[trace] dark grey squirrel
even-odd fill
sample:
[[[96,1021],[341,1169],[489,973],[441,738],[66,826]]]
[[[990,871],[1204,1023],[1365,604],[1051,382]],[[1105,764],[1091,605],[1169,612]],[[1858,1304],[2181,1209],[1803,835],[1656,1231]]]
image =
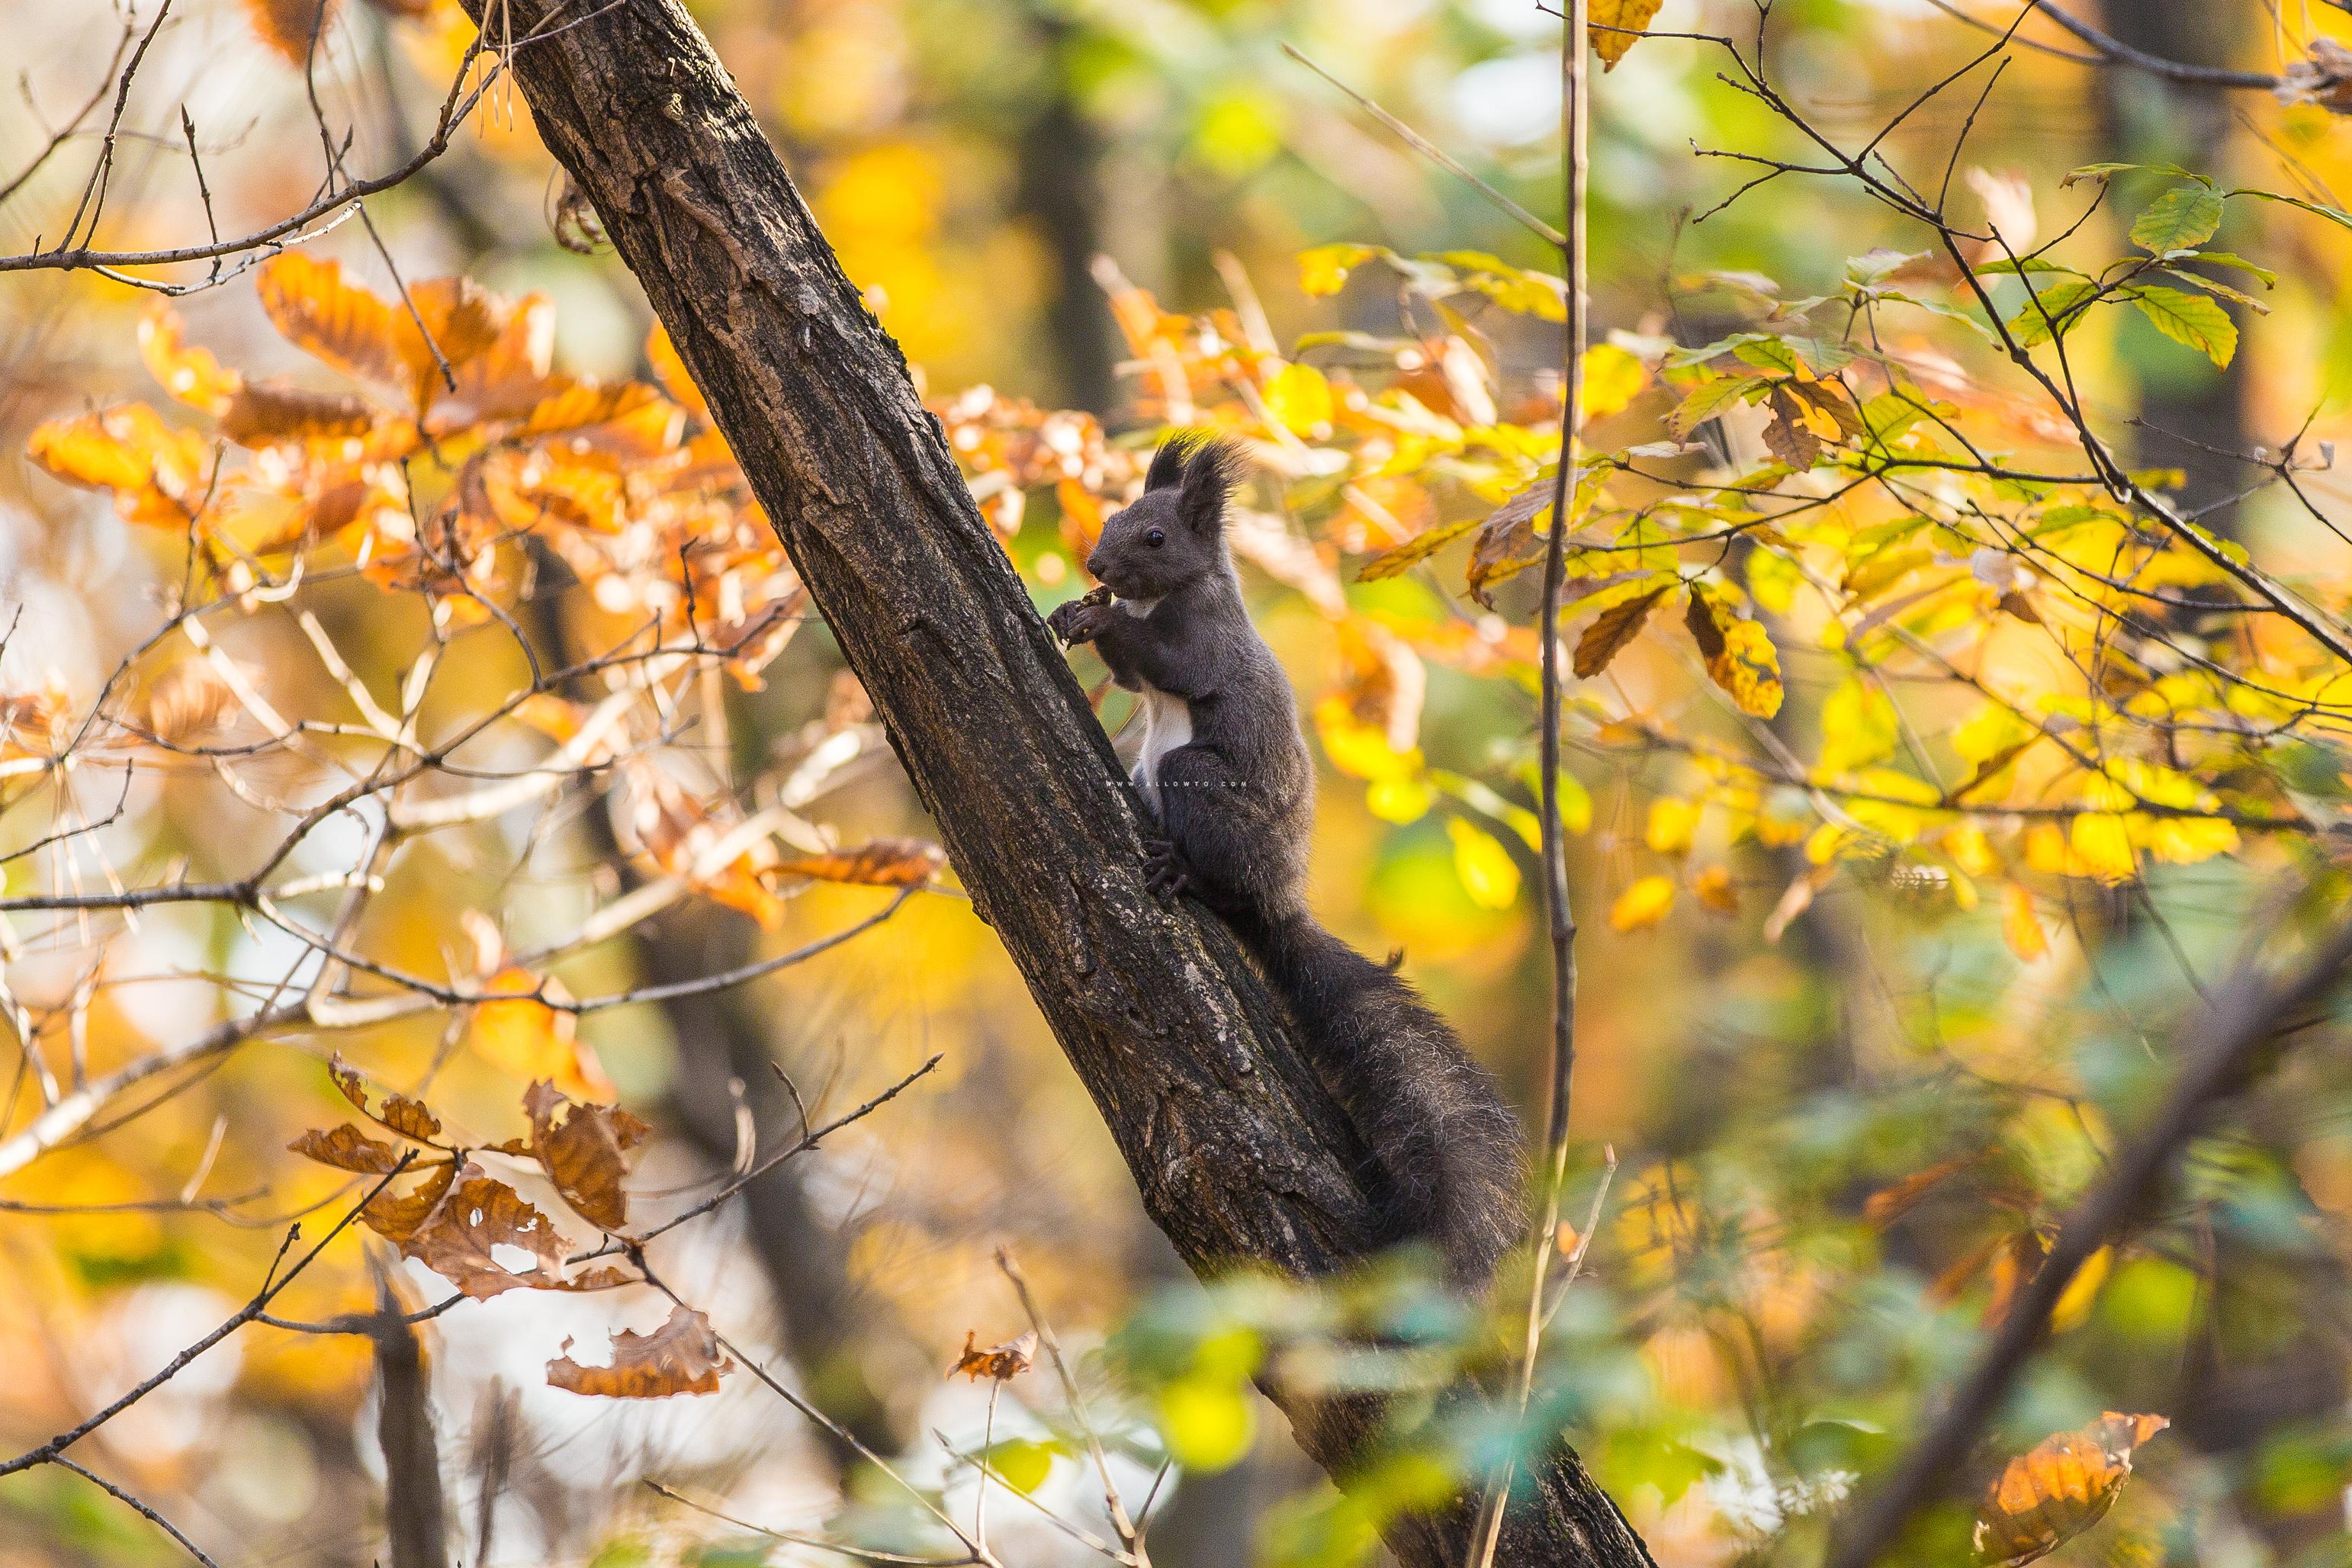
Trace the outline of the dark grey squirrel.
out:
[[[1054,611],[1048,624],[1065,644],[1093,643],[1119,686],[1138,693],[1145,735],[1132,774],[1155,818],[1158,837],[1147,839],[1149,881],[1164,899],[1189,891],[1226,921],[1284,1001],[1318,1075],[1340,1103],[1380,1168],[1370,1173],[1387,1240],[1433,1243],[1456,1289],[1479,1289],[1521,1229],[1522,1159],[1518,1128],[1490,1075],[1465,1052],[1454,1032],[1396,973],[1356,952],[1313,919],[1305,899],[1315,778],[1287,677],[1248,616],[1225,534],[1228,495],[1244,472],[1240,453],[1223,442],[1180,435],[1157,451],[1141,498],[1109,519],[1086,565],[1102,587]]]

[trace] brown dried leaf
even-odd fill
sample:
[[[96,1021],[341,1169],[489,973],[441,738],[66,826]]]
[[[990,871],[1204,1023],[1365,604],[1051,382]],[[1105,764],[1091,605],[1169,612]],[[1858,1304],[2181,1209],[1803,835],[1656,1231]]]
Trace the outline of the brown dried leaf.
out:
[[[602,1367],[583,1366],[563,1354],[547,1363],[547,1380],[551,1385],[579,1394],[624,1398],[660,1398],[683,1394],[717,1393],[721,1374],[733,1368],[706,1317],[698,1311],[678,1303],[662,1327],[646,1336],[625,1330],[611,1337],[612,1363]]]
[[[367,433],[375,422],[372,407],[359,396],[321,392],[275,383],[246,383],[234,393],[221,416],[221,434],[241,446],[257,448],[289,443],[360,436]]]
[[[145,698],[143,719],[146,731],[166,745],[184,745],[215,729],[236,709],[237,701],[233,691],[207,661],[193,659],[174,667],[157,680]]]
[[[415,1142],[439,1147],[435,1142],[442,1131],[442,1124],[423,1102],[397,1094],[387,1094],[379,1108],[371,1109],[362,1075],[345,1065],[338,1052],[328,1067],[331,1080],[347,1100],[363,1114],[391,1131]]]
[[[625,1154],[645,1140],[651,1129],[630,1112],[604,1105],[573,1103],[544,1079],[532,1083],[522,1100],[533,1129],[529,1152],[537,1159],[565,1202],[584,1217],[606,1231],[617,1230],[626,1223],[626,1196],[621,1184],[626,1173]]]
[[[513,1289],[563,1285],[562,1259],[570,1247],[546,1217],[509,1186],[469,1162],[440,1200],[401,1243],[403,1254],[425,1264],[467,1296],[479,1300]],[[517,1248],[529,1255],[535,1267],[519,1270],[508,1267],[494,1253],[494,1247]]]
[[[1948,1178],[1983,1161],[1992,1151],[1984,1149],[1935,1163],[1872,1194],[1865,1202],[1864,1213],[1866,1223],[1881,1229],[1892,1224]]]
[[[968,1330],[965,1348],[947,1375],[964,1374],[972,1382],[984,1375],[1002,1383],[1030,1369],[1039,1335],[1033,1328],[1013,1341],[984,1349],[975,1348],[976,1333]]]
[[[1639,631],[1653,610],[1673,588],[1670,584],[1605,609],[1587,629],[1575,647],[1572,663],[1573,672],[1579,679],[1590,679],[1601,673]]]
[[[2025,1455],[2011,1459],[1980,1502],[1973,1542],[1979,1562],[2015,1568],[2040,1559],[2095,1524],[2109,1510],[2131,1472],[2135,1449],[2170,1425],[2162,1415],[2107,1413],[2080,1430],[2053,1435]]]
[[[1772,456],[1795,474],[1809,471],[1820,458],[1823,443],[1806,420],[1802,408],[1782,386],[1776,385],[1769,395],[1769,404],[1774,416],[1762,433],[1765,445]]]
[[[403,1154],[395,1146],[367,1135],[351,1123],[343,1123],[331,1129],[307,1131],[287,1145],[289,1151],[336,1168],[365,1174],[387,1174],[398,1168]]]
[[[431,1216],[453,1182],[457,1168],[454,1160],[440,1163],[422,1183],[404,1195],[387,1190],[375,1195],[363,1205],[359,1218],[369,1227],[404,1249],[415,1232]]]
[[[942,848],[927,841],[901,837],[873,839],[854,848],[785,861],[774,868],[776,873],[835,882],[873,886],[901,887],[929,883],[947,863]]]

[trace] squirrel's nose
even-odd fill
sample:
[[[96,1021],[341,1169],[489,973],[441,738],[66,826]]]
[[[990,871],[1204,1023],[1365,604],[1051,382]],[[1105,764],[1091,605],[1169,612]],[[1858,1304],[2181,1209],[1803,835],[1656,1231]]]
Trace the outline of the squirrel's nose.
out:
[[[1084,564],[1089,574],[1100,581],[1100,570],[1102,563],[1102,555],[1099,550],[1090,552]]]

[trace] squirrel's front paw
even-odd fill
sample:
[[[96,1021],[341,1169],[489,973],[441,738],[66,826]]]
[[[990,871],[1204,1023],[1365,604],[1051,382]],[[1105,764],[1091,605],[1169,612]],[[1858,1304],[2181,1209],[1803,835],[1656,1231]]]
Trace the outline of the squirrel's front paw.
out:
[[[1108,622],[1113,610],[1113,595],[1108,588],[1099,585],[1086,594],[1055,607],[1047,617],[1048,627],[1066,647],[1093,640]]]
[[[1147,887],[1164,902],[1171,902],[1192,884],[1191,868],[1172,842],[1165,839],[1147,839],[1144,844]]]

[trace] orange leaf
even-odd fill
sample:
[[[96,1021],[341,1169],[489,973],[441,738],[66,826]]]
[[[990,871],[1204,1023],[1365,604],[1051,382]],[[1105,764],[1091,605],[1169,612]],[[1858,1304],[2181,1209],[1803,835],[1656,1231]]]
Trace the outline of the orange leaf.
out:
[[[614,1091],[593,1051],[578,1039],[576,1016],[547,1005],[538,995],[567,999],[558,981],[543,980],[522,968],[509,966],[484,981],[483,990],[496,998],[476,1005],[468,1031],[470,1045],[484,1058],[522,1079],[549,1079],[566,1093],[582,1100],[608,1100]]]
[[[982,1350],[975,1347],[976,1334],[968,1330],[966,1343],[956,1363],[949,1369],[948,1376],[963,1373],[972,1382],[984,1375],[1002,1383],[1030,1369],[1039,1335],[1034,1329],[1010,1342]]]
[[[2034,1562],[2093,1526],[2108,1511],[2130,1474],[2136,1448],[2169,1426],[2165,1416],[2108,1412],[2081,1430],[2053,1435],[2023,1456],[2011,1459],[1983,1497],[1975,1528],[1974,1543],[1979,1562],[2011,1568]]]
[[[887,837],[873,839],[853,849],[782,862],[773,869],[779,874],[804,877],[821,880],[871,886],[901,887],[929,883],[947,863],[944,852],[935,844],[914,838]]]
[[[1727,868],[1720,865],[1711,865],[1701,869],[1693,879],[1692,889],[1694,894],[1710,911],[1726,916],[1737,915],[1739,909],[1738,896]]]
[[[210,468],[205,439],[196,431],[173,429],[147,405],[132,404],[68,420],[54,421],[36,428],[28,441],[28,454],[55,477],[89,488],[113,490],[118,513],[129,521],[184,530],[204,496]]]
[[[611,1338],[611,1364],[602,1367],[582,1366],[564,1354],[546,1363],[547,1380],[551,1385],[584,1394],[627,1398],[660,1398],[683,1394],[717,1393],[721,1374],[732,1368],[706,1317],[698,1311],[677,1303],[664,1324],[648,1336],[625,1330]]]
[[[363,1205],[360,1216],[362,1223],[404,1249],[415,1232],[434,1213],[457,1173],[455,1160],[442,1163],[425,1180],[404,1195],[388,1190],[375,1194]]]
[[[401,325],[415,332],[404,313],[368,289],[343,282],[340,262],[316,259],[299,250],[278,254],[258,268],[256,288],[260,303],[276,329],[293,344],[345,374],[402,385],[408,380]]]
[[[646,1123],[627,1111],[598,1104],[574,1104],[543,1079],[532,1083],[522,1101],[533,1125],[530,1151],[564,1200],[582,1215],[606,1231],[617,1230],[626,1222],[626,1197],[622,1186],[625,1153],[644,1141],[650,1130]]]
[[[2049,945],[2047,934],[2039,919],[2032,893],[2019,883],[2011,882],[2005,886],[2002,932],[2004,940],[2016,956],[2024,963],[2037,962],[2048,953]]]
[[[230,400],[242,384],[237,372],[225,368],[210,351],[184,344],[180,317],[165,301],[158,300],[142,318],[137,334],[142,358],[156,381],[173,398],[216,417],[226,412]]]
[[[685,366],[665,326],[656,320],[647,336],[644,351],[656,378],[670,397],[687,407],[706,426],[711,423],[710,408]]]
[[[1609,915],[1610,924],[1619,932],[1627,932],[1656,924],[1671,911],[1676,896],[1676,885],[1665,876],[1653,875],[1635,880],[1613,903]]]

